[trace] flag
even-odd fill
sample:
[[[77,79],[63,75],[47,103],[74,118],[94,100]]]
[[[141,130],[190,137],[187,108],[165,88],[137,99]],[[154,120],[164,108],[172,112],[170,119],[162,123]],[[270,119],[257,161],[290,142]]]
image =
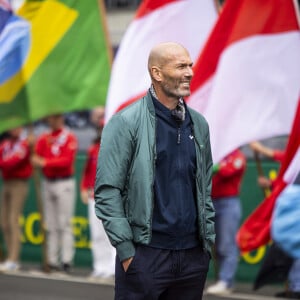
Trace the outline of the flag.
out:
[[[111,66],[111,52],[108,43],[102,2],[97,0],[82,1],[78,0],[29,0],[24,3],[15,15],[9,7],[0,4],[0,13],[6,16],[5,23],[1,15],[0,30],[0,68],[0,132],[21,125],[37,120],[51,114],[87,109],[104,104],[106,98]]]
[[[191,0],[187,1],[181,0],[143,0],[140,5],[133,20],[130,24],[122,40],[113,64],[106,108],[106,122],[113,114],[145,94],[150,85],[150,78],[147,68],[147,62],[150,51],[156,44],[163,42],[177,42],[187,48],[193,60],[197,58],[218,15],[214,0]]]
[[[210,129],[213,160],[218,163],[226,154],[241,146],[255,140],[259,140],[289,133],[296,107],[300,89],[300,34],[293,0],[226,0],[219,18],[194,68],[194,77],[191,83],[191,95],[188,100],[188,104],[204,115],[209,123]]]
[[[300,170],[300,99],[299,97],[298,104],[292,128],[287,145],[284,159],[279,170],[278,178],[276,180],[274,188],[271,194],[267,197],[264,200],[248,217],[241,226],[237,234],[237,244],[242,252],[246,252],[254,250],[263,245],[267,244],[271,238],[270,230],[273,211],[277,198],[286,186],[294,181]]]

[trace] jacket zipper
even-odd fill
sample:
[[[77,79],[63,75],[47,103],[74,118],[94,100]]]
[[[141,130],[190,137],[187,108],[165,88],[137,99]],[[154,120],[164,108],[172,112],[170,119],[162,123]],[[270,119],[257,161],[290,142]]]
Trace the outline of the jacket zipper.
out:
[[[156,124],[156,119],[155,117],[154,135],[153,152],[153,165],[152,182],[152,187],[151,192],[152,190],[151,201],[151,211],[150,222],[149,239],[149,243],[151,242],[152,236],[152,225],[154,206],[154,184],[155,178],[156,162],[157,158],[156,149],[156,128],[157,122]]]
[[[202,165],[203,163],[202,170],[202,181],[201,179],[202,185],[202,193],[203,195],[202,200],[203,218],[202,216],[203,240],[204,244],[203,246],[206,250],[206,232],[207,230],[206,225],[206,221],[205,202],[206,193],[205,184],[205,180],[204,182],[205,175],[206,165],[204,157],[204,146],[202,145],[200,145],[201,153]]]

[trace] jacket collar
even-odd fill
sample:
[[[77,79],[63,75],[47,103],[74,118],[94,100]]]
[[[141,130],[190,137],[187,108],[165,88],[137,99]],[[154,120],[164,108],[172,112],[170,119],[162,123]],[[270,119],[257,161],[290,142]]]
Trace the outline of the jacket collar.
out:
[[[150,92],[150,90],[148,90],[147,94],[145,96],[147,104],[147,106],[151,115],[153,115],[155,118],[155,108],[152,100],[152,96]]]

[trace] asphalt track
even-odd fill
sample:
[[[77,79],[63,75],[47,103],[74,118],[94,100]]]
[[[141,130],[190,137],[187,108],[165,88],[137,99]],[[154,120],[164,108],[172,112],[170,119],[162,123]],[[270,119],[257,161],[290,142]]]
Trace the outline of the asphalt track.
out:
[[[69,275],[63,274],[58,272],[49,274],[43,272],[35,268],[27,268],[27,269],[11,273],[0,273],[0,300],[88,300],[112,300],[114,293],[113,279],[103,279],[96,282],[90,281],[88,277],[89,270],[76,269]],[[208,295],[203,295],[203,300],[231,300],[235,299],[254,300],[264,300],[281,299],[272,296],[277,292],[282,290],[282,286],[274,285],[268,286],[253,292],[251,284],[239,283],[236,286],[236,291],[229,296],[219,297]]]

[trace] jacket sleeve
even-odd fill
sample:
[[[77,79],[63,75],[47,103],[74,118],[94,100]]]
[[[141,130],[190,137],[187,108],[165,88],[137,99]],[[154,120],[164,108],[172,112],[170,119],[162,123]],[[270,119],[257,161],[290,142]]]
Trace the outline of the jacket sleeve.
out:
[[[96,177],[95,186],[95,211],[98,218],[102,220],[105,230],[121,261],[135,255],[135,249],[132,241],[133,239],[132,231],[126,216],[125,210],[126,192],[126,179],[131,163],[131,159],[134,147],[133,146],[134,143],[133,136],[128,125],[121,115],[116,114],[105,127],[102,134],[101,147],[99,152]]]
[[[206,212],[206,239],[208,243],[210,248],[214,245],[215,241],[215,222],[214,220],[215,216],[215,212],[212,201],[211,196],[212,178],[212,174],[213,166],[211,150],[210,138],[209,129],[207,125],[207,129],[205,139],[205,147],[206,151],[205,155],[206,165],[206,174],[205,178],[206,182],[205,208]]]

